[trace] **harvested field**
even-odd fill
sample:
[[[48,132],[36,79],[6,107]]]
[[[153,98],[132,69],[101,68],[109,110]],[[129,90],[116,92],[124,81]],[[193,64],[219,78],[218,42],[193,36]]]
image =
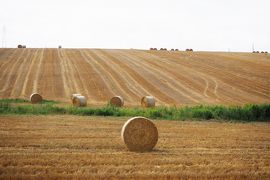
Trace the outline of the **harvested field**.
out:
[[[46,99],[57,100],[66,102],[70,102],[70,95],[75,92],[79,92],[85,96],[90,100],[89,104],[96,105],[104,105],[116,94],[122,96],[125,100],[125,105],[132,106],[139,106],[141,97],[147,94],[155,97],[158,105],[183,105],[206,104],[230,104],[263,103],[270,102],[270,56],[266,54],[242,53],[195,52],[191,53],[185,52],[130,50],[74,49],[0,49],[0,98],[23,98],[28,99],[29,95],[34,92],[38,92]]]
[[[0,179],[17,178],[28,178],[32,176],[42,178],[63,177],[78,178],[82,177],[87,178],[93,177],[106,178],[130,177],[135,178],[155,178],[180,177],[185,178],[200,177],[230,179],[228,178],[247,179],[266,179],[270,177],[270,123],[250,123],[200,122],[154,121],[159,131],[159,141],[154,151],[146,153],[128,152],[120,137],[121,129],[127,118],[110,118],[66,116],[0,116]]]

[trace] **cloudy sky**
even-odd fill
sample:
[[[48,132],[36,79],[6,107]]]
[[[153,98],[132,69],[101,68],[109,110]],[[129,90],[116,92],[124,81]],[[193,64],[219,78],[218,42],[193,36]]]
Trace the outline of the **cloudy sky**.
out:
[[[270,51],[270,25],[269,21],[270,15],[270,0],[22,0],[0,0],[0,11],[1,45],[7,47],[15,47],[19,44],[25,44],[29,47],[56,47],[59,45],[70,48],[130,48],[147,49],[150,47],[156,47],[177,48],[181,49],[192,48],[196,50],[219,51],[251,51],[253,42],[256,50]]]

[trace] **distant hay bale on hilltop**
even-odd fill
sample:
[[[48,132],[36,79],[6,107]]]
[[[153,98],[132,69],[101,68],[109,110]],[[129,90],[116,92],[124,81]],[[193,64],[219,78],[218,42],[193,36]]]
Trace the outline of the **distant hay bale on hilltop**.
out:
[[[150,120],[146,118],[142,117],[133,117],[126,122],[122,128],[121,133],[121,137],[126,146],[130,151],[141,152],[151,151],[154,148],[158,141],[158,132],[157,128],[154,123]]]
[[[179,49],[175,49],[175,51],[179,51]]]
[[[82,107],[87,106],[87,101],[85,97],[86,96],[77,95],[79,96],[75,96],[72,101],[73,105],[78,107]]]
[[[160,48],[161,51],[167,51],[167,48]]]
[[[171,51],[176,51],[173,49],[171,49]]]
[[[31,93],[30,99],[31,103],[36,104],[37,103],[41,103],[42,101],[43,100],[41,95],[37,93],[33,93],[32,95]]]
[[[110,103],[110,105],[118,107],[122,107],[124,105],[124,101],[123,97],[119,96],[113,96],[115,97],[111,98]]]
[[[155,107],[155,98],[152,96],[144,96],[143,98],[142,96],[141,102],[141,106],[144,107]]]
[[[19,48],[23,48],[23,46],[21,45],[16,46]]]

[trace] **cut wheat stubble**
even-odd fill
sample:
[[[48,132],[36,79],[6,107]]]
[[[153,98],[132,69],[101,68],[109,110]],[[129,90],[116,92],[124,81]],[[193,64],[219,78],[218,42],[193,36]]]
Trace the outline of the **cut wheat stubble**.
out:
[[[145,152],[150,151],[154,148],[158,141],[158,132],[157,128],[154,123],[150,120],[146,118],[142,117],[133,117],[126,122],[122,128],[121,135],[121,137],[126,146],[130,151],[139,152]]]

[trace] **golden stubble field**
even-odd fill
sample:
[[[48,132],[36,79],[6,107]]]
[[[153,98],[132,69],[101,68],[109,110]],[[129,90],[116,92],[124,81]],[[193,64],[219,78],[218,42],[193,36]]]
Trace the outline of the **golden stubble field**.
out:
[[[136,179],[141,178],[149,179],[154,178],[208,178],[227,179],[231,178],[244,179],[268,179],[270,175],[270,123],[232,123],[209,121],[211,122],[188,121],[184,122],[178,121],[154,121],[159,131],[159,141],[153,152],[137,153],[127,151],[120,137],[121,127],[128,118],[119,118],[64,116],[0,116],[0,179],[17,178],[29,179],[30,177],[43,178],[130,178]]]
[[[71,93],[80,93],[87,97],[91,105],[105,105],[112,96],[119,95],[125,99],[125,104],[129,106],[135,106],[140,105],[140,100],[143,96],[150,95],[155,97],[158,105],[180,105],[211,104],[240,105],[248,103],[265,103],[270,102],[270,54],[264,54],[211,52],[180,52],[135,50],[99,49],[5,49],[1,48],[0,53],[0,98],[21,98],[28,99],[33,92],[39,92],[45,99],[56,100],[63,102],[69,102]]]

